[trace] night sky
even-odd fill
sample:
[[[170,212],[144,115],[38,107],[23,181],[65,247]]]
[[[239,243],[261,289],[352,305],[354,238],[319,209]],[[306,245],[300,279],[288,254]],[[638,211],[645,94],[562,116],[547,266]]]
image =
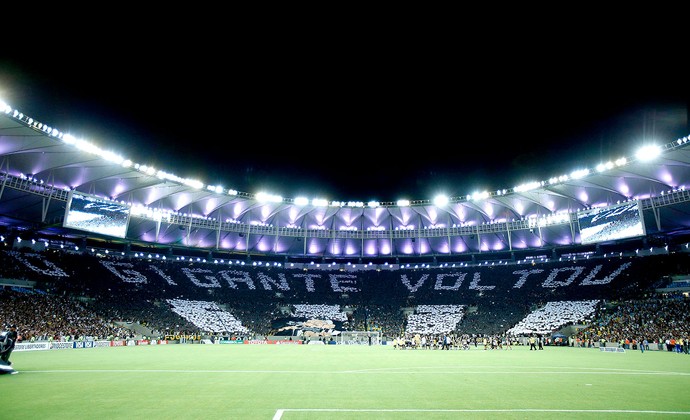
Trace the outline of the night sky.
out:
[[[252,193],[263,190],[286,197],[322,197],[330,200],[393,201],[400,198],[430,199],[438,193],[459,196],[481,190],[495,190],[562,174],[609,159],[632,155],[637,147],[651,140],[663,144],[688,134],[686,76],[641,72],[631,81],[629,74],[622,78],[620,67],[572,68],[565,63],[528,63],[508,69],[500,60],[479,61],[459,66],[452,57],[426,57],[426,61],[370,53],[365,55],[328,55],[325,60],[300,60],[304,55],[282,60],[277,57],[248,60],[244,57],[175,57],[151,55],[148,59],[93,58],[54,60],[0,59],[0,98],[39,121],[111,149],[132,160],[210,184]]]

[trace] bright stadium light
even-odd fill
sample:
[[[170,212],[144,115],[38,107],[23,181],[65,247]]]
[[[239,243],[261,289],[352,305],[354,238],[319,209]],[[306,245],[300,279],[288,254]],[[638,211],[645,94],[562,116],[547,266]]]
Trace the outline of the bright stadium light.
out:
[[[448,196],[442,194],[436,196],[433,201],[435,206],[440,207],[444,206],[448,204],[449,200]]]
[[[661,154],[661,150],[659,146],[655,145],[642,146],[637,152],[635,156],[641,161],[647,161],[651,160],[655,158]]]

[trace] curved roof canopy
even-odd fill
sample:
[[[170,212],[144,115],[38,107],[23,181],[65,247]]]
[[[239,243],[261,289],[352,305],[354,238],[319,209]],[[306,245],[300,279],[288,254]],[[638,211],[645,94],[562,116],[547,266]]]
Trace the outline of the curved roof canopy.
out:
[[[459,256],[479,253],[542,249],[577,245],[582,243],[577,214],[589,209],[639,200],[647,237],[660,237],[666,242],[675,235],[685,236],[690,230],[690,196],[685,190],[690,180],[690,148],[688,137],[673,139],[658,148],[660,154],[654,158],[649,154],[620,160],[560,177],[503,190],[462,197],[450,197],[445,203],[422,200],[400,203],[320,202],[251,194],[207,186],[200,182],[180,178],[169,172],[134,163],[43,124],[0,102],[0,223],[10,228],[29,229],[47,234],[99,236],[63,227],[65,210],[72,193],[77,192],[116,201],[132,208],[124,241],[179,247],[196,248],[233,253],[331,258],[363,258],[421,256]]]

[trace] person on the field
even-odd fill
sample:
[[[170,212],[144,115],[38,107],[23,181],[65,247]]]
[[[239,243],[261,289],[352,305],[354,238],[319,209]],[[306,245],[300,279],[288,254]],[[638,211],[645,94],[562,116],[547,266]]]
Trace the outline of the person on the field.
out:
[[[0,335],[0,359],[7,364],[11,365],[9,358],[12,351],[14,349],[17,337],[16,325],[6,325],[7,331],[3,331]]]
[[[18,373],[10,367],[12,363],[9,358],[15,346],[17,340],[17,336],[16,325],[8,325],[7,330],[0,333],[0,363],[2,370],[0,373]]]

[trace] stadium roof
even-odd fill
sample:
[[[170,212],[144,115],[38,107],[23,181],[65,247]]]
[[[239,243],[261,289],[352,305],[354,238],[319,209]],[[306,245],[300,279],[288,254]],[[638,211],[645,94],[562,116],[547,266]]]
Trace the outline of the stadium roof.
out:
[[[133,207],[125,241],[251,254],[298,256],[327,258],[466,255],[494,251],[512,251],[578,245],[581,241],[576,214],[587,209],[640,200],[647,235],[668,243],[675,236],[685,237],[690,231],[690,194],[685,190],[690,178],[690,148],[688,138],[670,139],[659,147],[660,155],[651,160],[649,154],[614,161],[601,168],[591,168],[548,180],[536,180],[531,184],[449,199],[445,204],[422,200],[405,203],[325,203],[223,190],[194,181],[178,178],[164,168],[149,168],[126,160],[74,138],[0,103],[4,109],[0,113],[0,223],[8,230],[28,230],[46,235],[116,239],[62,227],[71,190],[119,202]]]

